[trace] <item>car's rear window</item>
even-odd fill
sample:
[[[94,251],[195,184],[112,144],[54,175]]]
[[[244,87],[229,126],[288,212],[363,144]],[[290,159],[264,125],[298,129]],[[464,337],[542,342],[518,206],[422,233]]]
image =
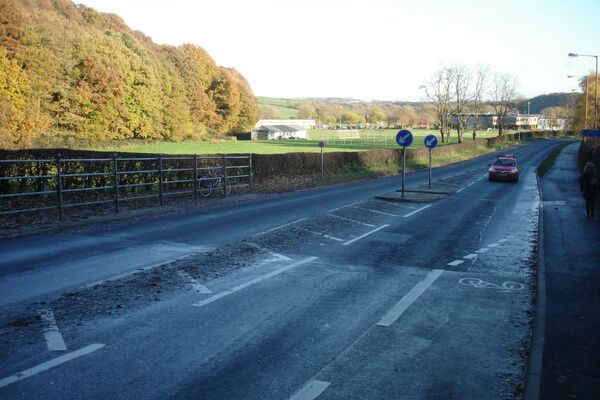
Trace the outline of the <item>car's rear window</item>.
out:
[[[514,160],[506,159],[497,159],[494,164],[498,166],[509,167],[515,166],[515,162]]]

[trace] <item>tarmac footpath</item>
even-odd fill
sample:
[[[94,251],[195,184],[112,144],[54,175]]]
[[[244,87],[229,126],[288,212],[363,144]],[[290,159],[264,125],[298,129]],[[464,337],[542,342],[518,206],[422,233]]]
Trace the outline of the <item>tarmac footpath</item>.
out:
[[[557,158],[553,167],[541,180],[543,218],[541,226],[542,240],[540,252],[542,263],[539,267],[543,284],[537,288],[545,293],[538,294],[538,314],[536,318],[536,327],[541,317],[544,330],[534,332],[532,358],[527,388],[538,386],[538,390],[527,390],[525,398],[529,400],[534,398],[547,399],[600,399],[600,201],[597,201],[595,219],[587,219],[584,200],[579,189],[579,172],[576,159],[579,143],[573,143],[565,148]],[[536,342],[539,346],[537,371],[531,371],[531,366],[536,364]]]

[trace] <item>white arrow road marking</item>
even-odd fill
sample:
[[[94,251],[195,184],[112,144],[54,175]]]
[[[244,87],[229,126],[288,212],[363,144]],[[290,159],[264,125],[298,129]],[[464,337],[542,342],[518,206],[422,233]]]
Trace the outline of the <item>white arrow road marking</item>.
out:
[[[37,366],[0,380],[0,388],[7,386],[11,384],[27,378],[77,358],[91,353],[105,346],[102,344],[94,344],[89,346],[88,346],[70,353],[65,354]]]
[[[189,284],[198,292],[204,294],[209,294],[214,293],[209,289],[201,284],[189,274],[183,271],[176,271],[177,275],[181,277],[185,282]]]
[[[49,310],[39,310],[38,313],[40,315],[42,326],[44,333],[44,337],[46,341],[48,350],[53,351],[64,351],[68,349],[65,344],[56,322],[53,311]]]

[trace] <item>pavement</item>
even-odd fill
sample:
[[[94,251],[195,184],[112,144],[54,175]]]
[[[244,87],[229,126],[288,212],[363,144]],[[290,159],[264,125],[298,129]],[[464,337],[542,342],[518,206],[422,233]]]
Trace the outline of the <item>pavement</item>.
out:
[[[543,215],[541,230],[543,243],[540,253],[543,262],[539,267],[543,285],[537,288],[542,291],[538,297],[537,327],[545,324],[545,331],[535,333],[533,342],[541,345],[541,369],[533,380],[539,379],[540,385],[538,394],[540,399],[598,399],[600,391],[600,320],[598,312],[600,303],[600,211],[597,206],[595,219],[586,219],[584,198],[580,195],[576,157],[579,144],[575,143],[566,147],[557,158],[553,167],[541,180]],[[537,398],[526,394],[525,399]],[[536,354],[531,354],[535,364]],[[529,394],[536,392],[529,390]]]

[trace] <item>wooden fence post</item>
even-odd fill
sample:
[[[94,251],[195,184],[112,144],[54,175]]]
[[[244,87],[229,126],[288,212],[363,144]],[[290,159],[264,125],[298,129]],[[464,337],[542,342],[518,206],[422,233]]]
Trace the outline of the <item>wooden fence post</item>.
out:
[[[253,180],[252,161],[252,155],[251,153],[247,156],[249,156],[249,183],[250,193],[252,193],[253,187]]]
[[[196,202],[198,202],[198,163],[197,154],[195,154],[194,157],[194,197]]]
[[[227,175],[226,156],[224,153],[222,156],[222,171],[223,181],[224,193],[224,197],[227,198],[227,183],[228,185],[227,179]]]

